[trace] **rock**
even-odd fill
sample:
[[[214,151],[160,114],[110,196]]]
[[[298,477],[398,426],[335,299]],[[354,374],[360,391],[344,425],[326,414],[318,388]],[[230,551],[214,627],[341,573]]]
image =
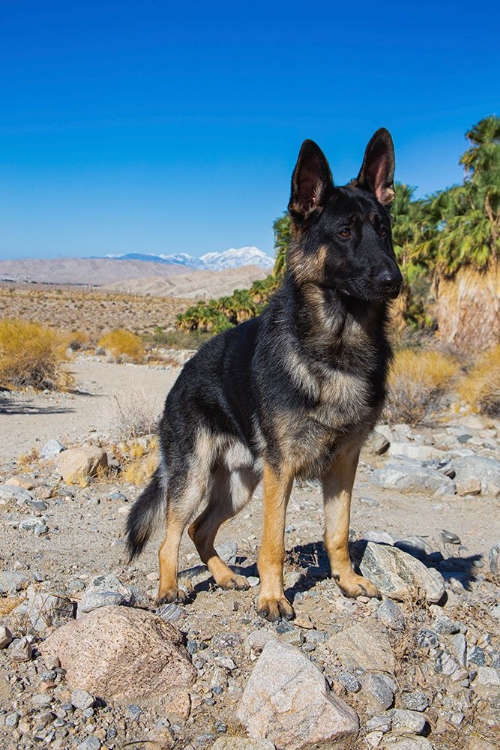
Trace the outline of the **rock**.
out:
[[[489,556],[489,565],[491,573],[495,575],[500,575],[500,543],[494,546],[490,549]]]
[[[399,457],[411,459],[417,461],[423,461],[442,460],[447,457],[443,452],[433,447],[407,442],[392,442],[389,449],[389,455],[392,457]]]
[[[30,578],[27,574],[20,571],[2,570],[4,571],[0,571],[0,594],[8,594],[25,589],[28,585],[30,581]]]
[[[500,497],[500,461],[491,458],[480,456],[470,456],[470,457],[454,459],[452,463],[456,473],[456,481],[460,482],[473,479],[481,483],[481,493],[496,497]]]
[[[395,666],[395,660],[390,642],[382,626],[375,621],[361,622],[345,629],[339,633],[333,635],[327,642],[331,649],[341,661],[344,667],[351,668],[361,667],[368,670],[393,673]]]
[[[475,478],[467,478],[456,482],[456,488],[457,494],[461,496],[472,495],[477,495],[481,493],[482,488],[481,481]]]
[[[54,458],[58,455],[65,450],[65,446],[55,439],[51,439],[45,443],[40,452],[40,458],[45,459],[50,459]]]
[[[441,537],[444,542],[450,544],[457,544],[457,545],[461,544],[461,540],[459,536],[453,532],[443,529],[441,532]]]
[[[95,576],[89,583],[83,596],[78,605],[78,618],[83,614],[105,606],[114,605],[122,605],[129,606],[133,604],[135,600],[134,593],[132,589],[123,585],[115,575],[111,574]]]
[[[0,649],[4,649],[12,642],[13,638],[11,633],[9,629],[4,625],[0,625]]]
[[[44,634],[49,628],[54,626],[58,627],[75,617],[75,605],[71,600],[65,597],[52,594],[37,590],[31,585],[26,591],[27,597],[12,613],[14,617],[26,617],[30,622],[33,629],[38,633]]]
[[[474,682],[474,686],[475,685],[498,687],[500,686],[500,669],[492,667],[479,666],[477,672]]]
[[[397,687],[395,680],[388,675],[382,674],[368,674],[363,685],[363,690],[370,695],[370,702],[376,704],[378,708],[387,709],[391,707],[394,701],[394,697]]]
[[[222,560],[229,564],[235,564],[238,551],[238,546],[237,542],[233,542],[229,541],[222,544],[218,546],[217,551]]]
[[[19,528],[26,531],[34,532],[36,533],[38,529],[43,529],[48,530],[45,517],[30,517],[25,519],[19,523]]]
[[[391,546],[394,545],[395,539],[392,535],[385,531],[375,530],[369,530],[363,534],[363,540],[373,542],[379,544],[386,544]]]
[[[71,697],[71,704],[75,707],[84,710],[93,706],[94,702],[94,698],[91,694],[86,691],[80,689],[72,690]]]
[[[189,717],[191,710],[191,699],[188,691],[183,689],[176,689],[167,691],[162,697],[162,704],[164,712],[170,721],[181,722],[186,721]]]
[[[241,635],[237,632],[222,632],[217,634],[212,638],[211,645],[213,649],[223,650],[236,648],[242,644],[242,639]]]
[[[420,560],[425,560],[426,556],[432,553],[432,549],[428,543],[421,537],[417,536],[408,536],[408,537],[395,541],[394,546],[415,557]]]
[[[244,648],[245,654],[260,654],[268,642],[272,640],[276,640],[275,634],[264,628],[251,632],[244,641]]]
[[[253,670],[238,707],[237,717],[243,723],[251,737],[269,739],[288,750],[297,750],[305,745],[340,739],[356,733],[359,728],[358,718],[353,709],[329,691],[326,681],[317,668],[295,647],[273,640],[266,645]]]
[[[379,731],[384,734],[390,731],[392,726],[391,711],[385,713],[373,716],[366,722],[366,730],[371,731]]]
[[[428,698],[424,693],[420,692],[403,692],[401,696],[402,701],[407,709],[413,711],[422,712],[426,710],[429,706],[430,702]]]
[[[368,732],[364,736],[365,745],[369,747],[375,747],[373,748],[379,747],[381,741],[383,737],[383,732],[377,730],[377,731]]]
[[[451,639],[451,643],[452,649],[457,660],[459,664],[463,667],[466,665],[467,657],[466,659],[467,651],[467,643],[465,637],[462,633],[458,633]]]
[[[82,742],[77,745],[77,750],[99,750],[102,746],[101,741],[97,737],[93,736],[86,739]]]
[[[397,631],[403,631],[406,625],[406,619],[400,607],[395,602],[390,599],[386,599],[379,607],[377,610],[377,617],[385,626]]]
[[[85,445],[78,448],[71,448],[60,453],[57,457],[55,463],[56,470],[60,473],[64,481],[69,484],[75,483],[80,479],[89,476],[95,476],[100,468],[106,468],[107,464],[107,453],[97,446]]]
[[[375,429],[365,446],[365,450],[369,453],[375,455],[382,455],[388,450],[390,446],[390,442],[385,435],[376,429]]]
[[[436,495],[455,495],[455,484],[450,478],[433,469],[425,467],[415,461],[408,460],[402,461],[389,461],[383,469],[378,469],[373,472],[373,477],[377,484],[386,489],[394,489],[403,493],[408,492]]]
[[[8,653],[12,660],[19,662],[30,661],[33,653],[33,648],[30,639],[26,637],[19,638],[13,639],[8,648]]]
[[[130,699],[135,701],[164,694],[166,685],[173,687],[188,687],[195,681],[196,673],[182,645],[182,636],[174,626],[151,613],[126,607],[108,606],[93,611],[79,619],[61,627],[39,646],[43,657],[57,657],[66,672],[66,680],[73,689],[78,688],[100,696],[108,700],[120,701]]]
[[[335,676],[336,681],[340,683],[348,692],[357,693],[361,688],[361,684],[357,678],[350,672],[345,671],[341,671]]]
[[[425,596],[426,601],[430,603],[437,603],[443,598],[445,591],[444,580],[440,573],[434,569],[429,569],[417,559],[395,547],[380,545],[369,542],[364,548],[356,542],[352,547],[353,556],[357,561],[363,575],[370,579],[379,589],[381,593],[393,599],[402,601],[413,592],[417,591]]]
[[[174,603],[162,605],[155,610],[155,614],[156,614],[166,621],[172,622],[176,622],[180,619],[185,616],[185,610],[181,607]]]
[[[468,651],[467,656],[467,662],[475,664],[478,666],[485,666],[486,661],[486,657],[484,651],[478,646],[474,646]]]
[[[439,610],[434,606],[431,611],[435,616],[431,627],[433,631],[439,634],[450,635],[455,634],[460,632],[460,623],[453,620]]]
[[[254,739],[232,736],[232,737],[218,738],[212,746],[211,750],[275,750],[275,746],[274,743],[268,740],[258,739]]]
[[[33,501],[33,496],[30,492],[23,488],[18,486],[5,484],[0,486],[0,501],[5,501],[5,503],[14,501],[19,505],[27,504]]]
[[[485,427],[483,420],[479,417],[475,415],[468,415],[461,419],[461,428],[473,430],[483,430]]]
[[[427,722],[425,717],[422,713],[405,709],[391,709],[392,731],[399,734],[413,734],[420,735],[425,731]]]

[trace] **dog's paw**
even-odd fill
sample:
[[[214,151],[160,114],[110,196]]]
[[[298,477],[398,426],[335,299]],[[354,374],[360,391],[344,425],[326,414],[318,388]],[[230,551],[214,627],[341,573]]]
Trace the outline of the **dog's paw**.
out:
[[[219,587],[225,590],[246,590],[249,588],[249,584],[247,578],[240,575],[233,574],[223,579],[218,582]]]
[[[293,608],[286,598],[282,597],[279,599],[268,599],[260,597],[258,603],[257,613],[266,619],[270,622],[274,622],[281,619],[290,620],[294,618],[295,614]]]
[[[340,589],[345,596],[351,598],[356,598],[360,596],[365,596],[381,599],[381,594],[377,587],[368,579],[354,573],[353,573],[347,577],[343,577],[337,580]]]
[[[186,592],[180,589],[176,588],[172,588],[163,592],[161,590],[158,594],[156,602],[158,606],[165,604],[171,603],[184,604],[188,602],[188,596]]]

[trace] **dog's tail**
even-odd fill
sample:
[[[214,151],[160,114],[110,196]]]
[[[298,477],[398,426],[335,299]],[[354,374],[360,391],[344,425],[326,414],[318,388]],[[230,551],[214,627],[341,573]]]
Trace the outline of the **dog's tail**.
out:
[[[165,507],[166,495],[160,467],[158,467],[146,488],[134,503],[128,516],[126,526],[126,544],[130,562],[133,558],[140,554],[154,530],[161,514]]]

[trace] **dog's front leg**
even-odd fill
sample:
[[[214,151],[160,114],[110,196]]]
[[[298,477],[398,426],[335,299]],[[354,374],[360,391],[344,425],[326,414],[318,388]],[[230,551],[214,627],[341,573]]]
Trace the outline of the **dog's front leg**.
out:
[[[258,613],[270,621],[274,621],[281,618],[290,619],[294,617],[293,608],[285,597],[283,585],[284,543],[285,519],[287,506],[293,482],[293,473],[286,467],[275,470],[265,461],[263,479],[263,499],[264,503],[262,543],[258,560],[258,566],[261,582],[260,594],[258,600]]]
[[[329,557],[332,577],[336,580],[343,593],[349,597],[356,597],[362,595],[373,597],[380,597],[379,591],[371,581],[355,573],[352,567],[348,546],[351,497],[359,455],[359,445],[340,452],[337,456],[329,472],[322,479],[325,514],[325,544]]]

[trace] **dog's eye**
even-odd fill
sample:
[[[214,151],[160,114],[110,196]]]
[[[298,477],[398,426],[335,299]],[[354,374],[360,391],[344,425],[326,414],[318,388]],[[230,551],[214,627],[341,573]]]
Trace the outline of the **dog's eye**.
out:
[[[348,238],[351,234],[351,232],[349,228],[347,227],[343,227],[339,232],[340,236],[344,238]]]
[[[385,238],[388,234],[388,230],[386,227],[382,226],[379,231],[381,237]]]

